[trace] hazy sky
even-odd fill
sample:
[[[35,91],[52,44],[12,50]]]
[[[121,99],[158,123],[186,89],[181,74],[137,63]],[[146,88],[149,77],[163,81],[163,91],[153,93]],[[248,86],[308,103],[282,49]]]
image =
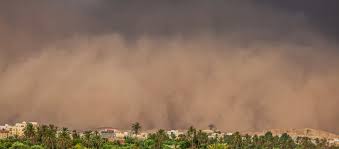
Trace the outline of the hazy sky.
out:
[[[0,123],[30,120],[79,128],[110,126],[122,128],[129,127],[132,122],[139,121],[147,128],[185,128],[192,124],[202,129],[211,123],[224,130],[256,130],[270,128],[300,128],[309,127],[339,132],[338,102],[339,98],[339,44],[339,1],[335,0],[320,1],[316,0],[199,0],[96,0],[7,0],[0,3]]]

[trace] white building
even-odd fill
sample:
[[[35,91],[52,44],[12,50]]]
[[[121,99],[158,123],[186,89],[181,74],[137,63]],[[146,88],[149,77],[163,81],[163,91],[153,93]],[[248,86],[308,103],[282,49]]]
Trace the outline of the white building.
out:
[[[6,126],[7,124],[3,125],[0,125],[0,130],[6,130]]]
[[[112,128],[99,128],[98,131],[101,136],[102,137],[107,139],[111,139],[115,138],[115,133],[119,130]]]
[[[167,135],[171,136],[171,134],[173,134],[177,137],[180,135],[185,134],[185,132],[177,130],[169,130],[168,132],[167,130]]]
[[[117,139],[123,139],[123,138],[131,135],[131,133],[127,131],[121,131],[117,130],[115,133],[116,140]]]
[[[331,139],[327,141],[330,143],[330,144],[339,146],[339,138],[334,138],[336,139]]]
[[[169,130],[168,132],[167,130],[167,135],[170,136],[173,134],[177,137],[179,133],[179,131],[177,130]]]

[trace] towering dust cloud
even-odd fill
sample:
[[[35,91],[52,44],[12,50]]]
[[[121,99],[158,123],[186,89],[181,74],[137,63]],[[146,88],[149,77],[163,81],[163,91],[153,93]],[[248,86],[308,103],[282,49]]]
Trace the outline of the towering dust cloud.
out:
[[[123,128],[129,127],[132,122],[139,121],[147,128],[185,128],[191,125],[202,128],[212,123],[222,130],[255,130],[269,128],[295,128],[310,127],[339,132],[338,104],[339,96],[339,51],[335,39],[326,33],[304,14],[294,13],[253,1],[151,1],[143,2],[121,1],[88,1],[72,0],[48,1],[16,1],[0,2],[0,123],[24,120],[33,120],[79,128],[85,128],[103,126],[111,126]]]

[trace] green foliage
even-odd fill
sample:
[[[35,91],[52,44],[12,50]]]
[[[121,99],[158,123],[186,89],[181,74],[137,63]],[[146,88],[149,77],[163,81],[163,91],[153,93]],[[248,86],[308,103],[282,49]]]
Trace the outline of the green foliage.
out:
[[[138,135],[142,127],[141,126],[139,122],[137,122],[131,125],[133,126],[131,127],[132,129],[133,134]]]
[[[31,149],[44,149],[44,147],[40,145],[35,145],[31,146]]]
[[[72,142],[69,130],[67,128],[63,128],[61,132],[58,133],[57,143],[57,147],[63,149],[70,148],[72,144]]]
[[[161,129],[153,134],[149,134],[147,138],[138,138],[136,134],[140,133],[141,127],[139,123],[134,123],[132,126],[132,130],[135,135],[125,137],[122,144],[118,140],[110,142],[106,139],[103,139],[98,131],[86,131],[80,136],[78,132],[74,131],[70,131],[66,128],[59,129],[53,125],[42,125],[38,127],[34,127],[29,123],[24,130],[24,136],[22,137],[12,136],[4,139],[0,139],[0,149],[62,149],[189,149],[187,148],[194,149],[338,149],[338,147],[332,146],[328,143],[326,139],[313,139],[306,137],[300,137],[293,139],[292,137],[285,133],[280,136],[274,136],[270,131],[261,136],[257,136],[243,135],[238,132],[228,135],[221,136],[218,131],[208,134],[191,126],[186,133],[177,136],[173,133],[168,135],[166,131]],[[210,128],[214,128],[211,125]]]
[[[24,136],[28,141],[29,139],[30,143],[34,144],[36,141],[35,139],[36,131],[33,125],[34,124],[28,123],[26,127],[24,129]]]
[[[227,144],[222,144],[218,143],[216,144],[212,144],[208,146],[208,149],[228,149],[229,148]]]
[[[135,144],[137,142],[136,138],[130,137],[131,136],[126,136],[124,139],[126,144]]]
[[[74,149],[88,149],[86,147],[79,143],[80,144],[76,144],[73,148]]]
[[[115,145],[111,143],[107,142],[108,143],[105,143],[102,145],[102,149],[117,149],[120,147],[117,145]]]
[[[6,148],[5,144],[1,143],[0,144],[0,149],[6,149]]]
[[[153,149],[155,147],[155,143],[154,139],[151,139],[149,138],[147,139],[143,141],[142,140],[142,144],[141,148],[146,149]]]
[[[11,147],[8,149],[29,149],[31,148],[27,145],[23,143],[19,142],[14,142],[16,143],[13,143]]]
[[[155,143],[155,148],[161,148],[165,141],[169,140],[169,136],[167,134],[164,130],[161,129],[157,132],[152,136],[151,137],[150,135],[151,139],[152,137]]]

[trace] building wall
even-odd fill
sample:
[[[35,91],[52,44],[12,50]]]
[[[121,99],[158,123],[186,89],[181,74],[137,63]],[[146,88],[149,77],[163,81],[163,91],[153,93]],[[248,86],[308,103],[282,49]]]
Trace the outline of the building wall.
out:
[[[0,130],[0,139],[3,139],[8,137],[9,135],[9,131],[4,130]]]

